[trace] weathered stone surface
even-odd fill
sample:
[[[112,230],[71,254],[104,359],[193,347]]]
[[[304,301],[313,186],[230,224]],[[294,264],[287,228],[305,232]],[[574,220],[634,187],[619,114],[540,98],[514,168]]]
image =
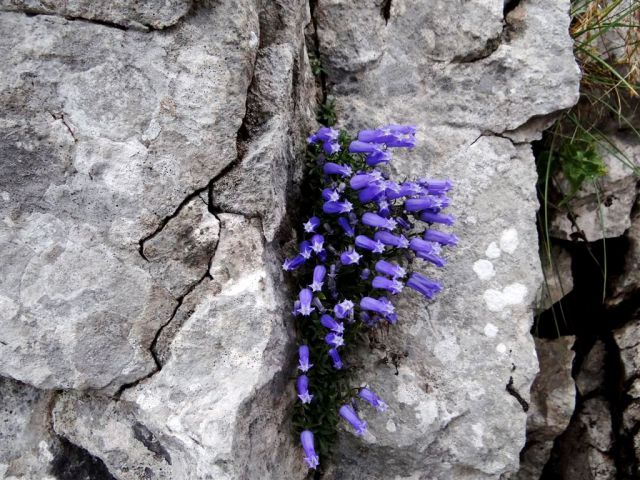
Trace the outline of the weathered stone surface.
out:
[[[640,320],[636,320],[627,324],[623,327],[613,332],[614,338],[620,350],[620,356],[624,369],[624,377],[626,381],[631,379],[640,373]]]
[[[632,217],[631,226],[626,234],[629,244],[629,249],[625,258],[625,266],[623,274],[613,280],[613,301],[618,302],[624,299],[624,298],[640,289],[640,204],[636,203],[634,215]]]
[[[593,398],[585,402],[559,441],[558,456],[555,467],[558,478],[569,480],[612,480],[616,478],[616,470],[613,459],[609,454],[613,442],[611,418],[608,404],[603,398]]]
[[[550,221],[549,231],[552,236],[562,239],[571,239],[574,233],[588,241],[595,241],[600,239],[621,236],[631,225],[631,211],[638,193],[638,178],[633,169],[640,170],[640,141],[634,134],[619,132],[608,136],[613,146],[599,149],[607,169],[607,174],[597,181],[598,189],[592,184],[585,184],[568,203],[568,209],[572,212],[572,216],[564,211],[554,211]],[[566,180],[560,179],[558,186],[561,193],[568,194],[572,189]]]
[[[57,441],[50,428],[50,420],[49,409],[54,396],[52,392],[41,391],[23,383],[0,377],[0,479],[50,479],[49,472],[57,450]]]
[[[534,347],[529,331],[532,319],[532,305],[541,281],[535,224],[536,198],[533,187],[536,176],[530,147],[491,134],[516,130],[531,119],[572,105],[576,100],[579,73],[572,57],[568,26],[568,2],[521,1],[503,24],[503,2],[444,2],[392,1],[388,21],[381,2],[320,1],[316,4],[317,33],[330,96],[335,99],[339,124],[352,129],[404,122],[418,125],[419,145],[413,151],[397,153],[389,169],[394,177],[451,177],[457,185],[452,196],[461,246],[446,253],[450,266],[441,273],[428,272],[444,281],[444,294],[427,310],[422,299],[407,293],[398,324],[381,343],[387,347],[376,356],[364,355],[365,372],[358,378],[374,387],[390,404],[390,411],[383,416],[367,415],[371,434],[362,441],[345,432],[330,478],[343,479],[429,478],[494,479],[517,470],[519,452],[524,444],[526,414],[517,400],[505,388],[512,377],[514,389],[525,402],[536,372]],[[399,373],[379,361],[397,359]],[[536,132],[528,131],[521,138],[532,138]]]
[[[521,454],[519,472],[510,478],[521,480],[538,480],[553,448],[553,442],[568,426],[575,407],[576,391],[574,382],[571,374],[574,355],[572,349],[575,337],[562,337],[554,340],[535,339],[540,371],[531,388],[531,401],[527,422],[527,443]]]
[[[161,29],[175,24],[188,13],[192,5],[193,0],[147,0],[143,2],[132,0],[69,0],[58,2],[47,0],[0,0],[0,10],[56,15],[60,15],[65,17],[112,23],[124,27],[130,27],[144,29],[152,28]]]
[[[544,280],[541,286],[539,294],[539,310],[542,311],[549,309],[554,304],[559,301],[573,289],[572,262],[571,255],[567,250],[560,246],[555,245],[551,247],[550,255],[543,249],[540,253],[542,264]]]
[[[582,363],[576,378],[576,386],[578,390],[583,397],[592,393],[598,389],[604,387],[605,375],[605,369],[606,351],[604,343],[598,340],[593,346]]]
[[[179,223],[188,212],[175,212],[187,197],[206,185],[236,159],[236,136],[245,112],[245,99],[258,46],[259,19],[254,2],[217,2],[200,6],[170,31],[144,33],[87,22],[73,22],[55,15],[28,15],[4,12],[0,16],[1,53],[5,61],[0,77],[0,96],[2,100],[0,186],[3,222],[0,226],[2,330],[0,334],[0,373],[43,388],[90,388],[111,390],[149,374],[157,367],[148,349],[160,327],[170,319],[178,296],[191,281],[207,272],[207,255],[191,255],[202,246],[215,243],[215,231],[206,239],[191,237],[194,226]],[[167,232],[161,232],[148,247],[157,250],[159,262],[147,262],[138,254],[139,243],[172,216]],[[204,263],[194,267],[196,257]],[[167,247],[175,249],[167,258]]]
[[[289,334],[286,327],[288,305],[274,282],[280,275],[274,255],[263,243],[260,223],[234,214],[220,214],[221,231],[219,244],[210,270],[211,278],[207,278],[187,297],[198,296],[196,307],[172,339],[162,370],[131,389],[125,390],[120,401],[70,394],[57,403],[55,413],[55,431],[84,447],[103,461],[118,479],[139,479],[142,472],[151,471],[155,478],[179,479],[202,478],[228,479],[249,478],[301,478],[306,474],[294,450],[285,411],[293,400],[293,391],[287,395]]]

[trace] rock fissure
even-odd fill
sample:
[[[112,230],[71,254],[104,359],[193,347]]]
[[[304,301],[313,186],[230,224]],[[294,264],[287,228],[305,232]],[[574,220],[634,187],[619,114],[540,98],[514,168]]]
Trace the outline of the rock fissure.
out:
[[[525,413],[529,410],[529,403],[525,400],[514,386],[513,376],[510,376],[508,383],[506,385],[506,391],[517,400]]]

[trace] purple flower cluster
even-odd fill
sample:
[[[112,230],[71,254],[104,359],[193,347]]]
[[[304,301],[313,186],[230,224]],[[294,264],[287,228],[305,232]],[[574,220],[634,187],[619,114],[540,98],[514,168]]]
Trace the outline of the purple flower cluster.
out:
[[[312,352],[323,352],[336,370],[345,368],[340,353],[346,346],[345,335],[350,325],[358,321],[371,328],[383,322],[395,324],[398,319],[392,299],[407,286],[431,300],[442,288],[441,284],[417,272],[407,271],[417,259],[437,267],[444,267],[443,247],[457,245],[456,235],[431,228],[434,224],[451,225],[454,218],[441,212],[451,203],[446,194],[453,186],[449,180],[421,179],[399,183],[392,181],[378,165],[391,162],[391,148],[414,148],[416,128],[410,125],[389,125],[377,129],[360,131],[356,140],[341,145],[339,132],[327,126],[308,138],[309,143],[321,146],[320,159],[324,176],[324,188],[321,192],[322,206],[303,225],[305,239],[300,243],[298,254],[284,261],[283,269],[289,271],[308,265],[313,266],[311,283],[301,288],[292,313],[306,322],[317,322],[324,330],[324,346],[313,345]],[[298,398],[306,406],[313,401],[308,374],[313,378],[312,367],[322,359],[311,359],[309,345],[300,345],[299,350],[299,375],[296,383]],[[351,399],[338,409],[340,415],[361,435],[366,431],[366,423],[357,415],[355,399]],[[301,441],[309,468],[315,469],[320,463],[314,444],[314,435],[309,429],[301,433]],[[362,283],[362,296],[347,299],[340,291],[340,279],[345,276]],[[388,406],[373,391],[362,387],[357,396],[382,413]],[[419,222],[426,222],[428,228],[418,229]]]

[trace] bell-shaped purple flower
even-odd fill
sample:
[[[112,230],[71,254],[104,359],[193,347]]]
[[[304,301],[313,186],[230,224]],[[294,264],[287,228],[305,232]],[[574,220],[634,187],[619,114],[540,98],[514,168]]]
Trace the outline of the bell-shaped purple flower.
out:
[[[442,290],[442,286],[440,284],[429,279],[420,273],[414,272],[410,277],[405,285],[417,291],[429,299],[432,299],[436,294]]]
[[[374,253],[384,253],[385,249],[385,245],[380,241],[375,241],[368,237],[363,235],[358,235],[355,239],[355,244],[356,246],[370,251]]]
[[[409,246],[414,252],[419,253],[428,254],[433,253],[437,254],[440,250],[439,244],[433,242],[429,242],[417,237],[415,237],[410,240]]]
[[[421,179],[417,181],[423,188],[427,190],[429,194],[436,195],[441,195],[447,192],[452,188],[453,184],[450,180],[439,180],[425,179]]]
[[[328,162],[324,164],[323,170],[325,174],[329,175],[334,174],[339,175],[345,177],[351,176],[352,170],[350,166],[346,165],[340,165],[332,162]]]
[[[432,242],[436,242],[442,245],[457,245],[459,240],[456,235],[452,234],[431,229],[425,231],[423,236],[424,240]]]
[[[443,267],[446,265],[446,261],[438,255],[435,251],[430,253],[426,252],[419,251],[416,252],[416,256],[421,259],[428,261],[432,263],[438,267]]]
[[[353,228],[350,223],[346,217],[341,217],[339,218],[338,219],[338,223],[348,237],[353,237],[355,233]]]
[[[367,388],[362,388],[358,394],[360,398],[364,399],[366,401],[371,405],[377,409],[378,411],[383,412],[387,410],[388,406],[384,401],[373,392]]]
[[[411,196],[418,195],[423,193],[423,189],[419,184],[412,182],[406,182],[401,185],[400,192],[401,196],[409,197]]]
[[[337,319],[342,319],[347,318],[351,316],[353,312],[354,305],[352,301],[348,300],[344,300],[334,306],[334,313]]]
[[[308,378],[305,374],[298,376],[296,384],[299,399],[301,400],[304,405],[310,403],[314,396],[310,394],[308,388]]]
[[[326,273],[326,267],[322,265],[316,265],[313,272],[312,283],[310,287],[313,292],[317,292],[322,290],[323,285],[323,281],[325,277]]]
[[[405,210],[409,212],[418,212],[426,209],[430,209],[438,206],[438,204],[433,197],[429,196],[424,197],[407,199],[404,204]]]
[[[310,242],[305,240],[306,241],[301,242],[299,246],[300,255],[306,259],[304,260],[308,260],[311,257],[313,250]]]
[[[362,219],[363,224],[373,227],[378,228],[382,228],[388,230],[393,230],[396,228],[397,224],[395,220],[386,218],[371,212],[367,212],[363,214]]]
[[[287,271],[291,271],[296,269],[306,261],[305,257],[301,255],[298,255],[292,259],[285,259],[285,260],[282,266],[283,270]]]
[[[440,213],[433,212],[428,210],[421,213],[419,218],[423,221],[429,223],[440,223],[446,225],[453,225],[454,221],[453,217],[449,215],[445,215]]]
[[[380,145],[376,145],[371,143],[364,142],[357,140],[350,142],[349,149],[349,153],[372,153],[377,151],[381,151],[384,149]]]
[[[377,289],[383,289],[388,291],[395,295],[401,292],[403,287],[402,283],[395,279],[391,279],[384,277],[380,276],[376,276],[372,282],[372,286]]]
[[[334,348],[336,348],[340,347],[344,345],[344,338],[340,335],[336,333],[328,333],[325,337],[325,342],[330,346]]]
[[[361,309],[375,312],[385,316],[393,314],[395,310],[393,306],[386,298],[382,297],[378,299],[375,299],[371,297],[365,297],[361,299],[360,306]]]
[[[320,253],[324,248],[324,238],[323,236],[319,234],[314,234],[311,240],[311,249],[316,253]]]
[[[306,372],[314,365],[309,363],[309,349],[307,345],[299,345],[299,364],[298,369],[304,372]]]
[[[316,228],[320,225],[321,222],[319,218],[315,216],[312,216],[308,221],[303,224],[304,229],[306,233],[310,233],[314,232]]]
[[[406,274],[406,270],[400,266],[396,264],[389,262],[385,260],[380,260],[376,263],[375,268],[377,272],[382,274],[387,275],[393,278],[403,278]]]
[[[386,164],[390,162],[392,158],[391,152],[384,150],[377,150],[365,156],[365,162],[370,166],[374,166],[382,163]]]
[[[336,321],[330,315],[326,314],[322,315],[320,321],[323,326],[339,334],[344,334],[344,325]]]
[[[304,459],[310,469],[315,469],[319,464],[319,458],[315,451],[314,438],[313,433],[308,430],[304,430],[301,434],[300,438],[302,447],[305,453],[305,457]]]
[[[337,153],[341,150],[341,146],[338,142],[330,141],[325,141],[323,144],[323,150],[329,155],[331,155]]]
[[[343,265],[359,264],[358,263],[362,256],[357,252],[354,250],[348,250],[350,251],[343,252],[340,256],[340,260]]]
[[[375,172],[363,174],[357,174],[353,176],[350,180],[350,185],[353,190],[359,190],[381,181],[382,179],[380,172],[376,171]]]
[[[327,201],[331,201],[336,202],[340,200],[340,194],[336,190],[329,188],[324,188],[322,192],[322,198]]]
[[[334,129],[330,127],[321,127],[316,133],[312,135],[308,138],[308,142],[313,144],[314,143],[330,141],[336,141],[339,137],[339,131]]]
[[[413,226],[409,221],[402,217],[396,217],[396,220],[398,224],[401,228],[405,230],[409,230],[413,228]]]
[[[378,183],[371,184],[358,192],[359,200],[363,203],[368,203],[378,198],[384,194],[385,190],[384,184]]]
[[[346,404],[339,408],[340,415],[348,422],[351,424],[356,431],[358,435],[363,435],[366,431],[366,422],[360,419],[356,413],[351,405]]]
[[[333,365],[334,368],[339,370],[343,368],[343,364],[336,348],[333,348],[329,349],[328,353],[332,361]]]
[[[397,236],[389,232],[385,231],[377,231],[374,235],[374,239],[381,242],[386,245],[393,246],[399,248],[409,248],[409,241],[403,235]]]
[[[313,295],[311,290],[307,288],[300,290],[299,297],[300,305],[298,311],[301,315],[305,316],[309,316],[315,308],[311,306],[312,298],[313,300]]]
[[[336,214],[347,213],[352,211],[353,205],[347,200],[340,202],[328,201],[323,204],[323,209],[324,213],[331,214]]]

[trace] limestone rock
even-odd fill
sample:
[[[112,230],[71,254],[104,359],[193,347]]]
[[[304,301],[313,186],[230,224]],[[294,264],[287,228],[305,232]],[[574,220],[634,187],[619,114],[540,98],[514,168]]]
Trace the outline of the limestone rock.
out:
[[[604,387],[605,375],[605,369],[606,351],[604,343],[599,340],[594,344],[584,360],[576,377],[576,385],[581,396],[585,396],[590,394],[599,389]]]
[[[574,381],[571,375],[574,353],[571,349],[575,340],[575,337],[561,337],[554,340],[535,339],[540,371],[532,386],[530,408],[527,421],[527,444],[521,453],[520,464],[520,469],[517,474],[510,478],[519,480],[536,480],[540,478],[543,469],[548,460],[555,440],[568,426],[575,407],[576,394]]]
[[[62,2],[53,2],[49,0],[0,0],[0,10],[25,12],[31,14],[47,14],[116,24],[123,27],[131,27],[145,30],[150,28],[161,29],[175,24],[188,13],[192,5],[192,0],[155,0],[140,2],[133,0],[66,0]]]
[[[236,159],[236,136],[243,119],[247,91],[258,46],[259,18],[253,1],[224,1],[199,5],[171,30],[144,33],[91,22],[71,21],[59,16],[0,12],[0,51],[5,62],[0,77],[0,97],[4,106],[0,128],[0,174],[1,213],[0,248],[3,274],[0,278],[1,331],[0,336],[0,373],[42,388],[102,389],[111,393],[157,369],[149,348],[159,328],[168,322],[186,285],[205,274],[215,235],[213,230],[198,237],[193,225],[180,222],[190,209],[179,211],[182,204]],[[96,5],[115,15],[129,15],[129,9],[149,9],[158,21],[180,15],[190,2],[167,1],[156,11],[157,2],[122,2],[110,3],[81,1],[65,5]],[[167,229],[147,245],[155,262],[148,262],[139,254],[140,242],[170,218]],[[202,223],[216,223],[201,207]],[[163,18],[164,7],[172,15]]]
[[[555,211],[551,219],[549,230],[552,236],[562,239],[570,239],[576,234],[588,241],[595,241],[600,239],[621,236],[631,225],[631,211],[636,199],[638,191],[637,185],[638,179],[636,172],[640,169],[640,141],[633,134],[618,132],[608,137],[613,146],[599,150],[608,172],[602,178],[597,180],[599,191],[591,184],[585,184],[568,203],[568,207],[575,217],[575,225],[566,211]],[[567,181],[561,179],[559,186],[560,193],[569,194],[571,189]]]
[[[629,249],[625,258],[625,266],[623,274],[613,280],[613,303],[618,302],[640,289],[640,206],[637,202],[635,209],[635,213],[632,218],[631,226],[626,234],[629,242]]]
[[[544,280],[540,288],[539,299],[539,310],[543,311],[548,309],[573,290],[572,263],[571,254],[561,246],[555,245],[551,247],[550,260],[548,253],[543,249],[540,254],[543,270]]]
[[[640,320],[636,320],[627,324],[621,328],[613,332],[614,338],[620,350],[620,356],[624,369],[624,378],[627,381],[637,376],[640,371]]]
[[[535,174],[531,148],[491,134],[515,130],[534,117],[546,115],[576,102],[579,73],[572,57],[572,42],[568,35],[568,1],[522,0],[503,23],[503,2],[445,2],[393,1],[387,16],[386,2],[318,1],[315,12],[322,64],[327,70],[328,94],[334,99],[340,125],[353,130],[391,123],[410,123],[418,126],[418,147],[408,152],[398,152],[389,167],[392,177],[450,177],[456,186],[451,195],[460,247],[447,252],[449,267],[442,272],[427,272],[445,282],[443,294],[428,308],[418,295],[405,294],[398,325],[374,345],[376,354],[362,355],[366,370],[357,378],[371,385],[391,406],[384,416],[367,415],[371,435],[362,440],[344,432],[330,478],[348,479],[425,478],[494,479],[517,470],[519,452],[524,444],[526,415],[517,399],[505,390],[509,380],[524,403],[536,372],[534,346],[529,334],[532,318],[532,304],[542,278],[537,257]],[[531,138],[536,132],[530,131],[522,138]]]
[[[612,480],[616,478],[616,470],[613,459],[609,454],[613,442],[611,416],[607,402],[601,398],[592,398],[585,402],[565,433],[559,441],[559,455],[556,466],[559,477],[568,480]]]

